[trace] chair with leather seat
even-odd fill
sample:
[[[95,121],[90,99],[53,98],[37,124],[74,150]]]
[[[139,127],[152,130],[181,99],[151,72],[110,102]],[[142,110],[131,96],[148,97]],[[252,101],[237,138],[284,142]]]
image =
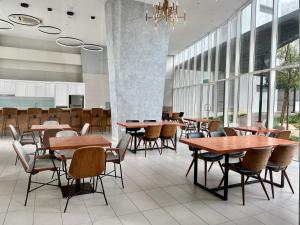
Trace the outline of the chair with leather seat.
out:
[[[241,162],[233,163],[229,163],[229,170],[236,172],[240,174],[241,174],[241,181],[242,191],[243,205],[245,205],[245,183],[246,183],[249,177],[251,177],[255,178],[259,180],[263,189],[268,200],[270,200],[269,196],[265,187],[263,180],[260,175],[263,169],[265,169],[267,165],[270,155],[271,155],[272,147],[266,147],[264,148],[254,148],[250,150],[247,151],[242,161]],[[221,186],[224,180],[224,176],[219,184],[219,188]],[[245,176],[246,178],[246,182],[245,181]]]
[[[13,125],[9,125],[9,128],[13,137],[13,138],[15,141],[19,141],[22,146],[27,145],[35,145],[37,149],[38,147],[38,141],[35,137],[34,133],[32,131],[28,131],[24,132],[20,135],[17,131]],[[15,164],[16,165],[18,158],[19,157],[16,157]]]
[[[42,123],[42,109],[40,108],[28,108],[27,111],[27,121],[28,129],[30,129],[32,125],[38,125]]]
[[[93,193],[99,193],[103,194],[106,205],[108,205],[106,197],[102,180],[102,176],[105,170],[106,166],[106,154],[104,149],[100,147],[92,146],[88,147],[83,147],[78,149],[74,152],[72,160],[68,171],[68,175],[71,179],[71,186],[73,185],[74,181],[89,178],[94,181],[96,179],[96,186],[93,181]],[[68,195],[67,200],[65,207],[64,212],[66,212],[69,201],[72,197],[77,195],[81,193],[80,189],[73,195]],[[102,191],[100,192],[97,191],[98,184],[98,180],[100,180]]]
[[[177,124],[164,124],[161,129],[160,137],[162,146],[162,150],[165,145],[166,142],[168,148],[168,141],[170,140],[173,146],[174,151],[176,151],[175,144],[175,136],[177,132]]]
[[[70,125],[74,130],[78,131],[80,130],[82,125],[82,121],[83,109],[81,108],[71,108],[70,111]]]
[[[284,139],[285,140],[289,140],[291,132],[290,130],[281,130],[283,131],[279,131],[276,135],[275,133],[275,138]]]
[[[36,150],[35,154],[30,154],[26,153],[21,144],[18,140],[13,142],[13,147],[16,153],[18,158],[19,158],[25,172],[29,174],[26,196],[24,205],[26,206],[27,204],[28,197],[29,193],[33,191],[46,185],[55,186],[61,186],[60,179],[59,170],[58,172],[58,167],[56,164],[52,155],[38,155],[38,153]],[[50,181],[46,183],[44,183],[36,181],[32,181],[32,176],[47,171],[52,171],[57,173],[57,179],[53,179]],[[32,189],[31,188],[31,184],[34,183],[39,184],[39,186]],[[50,184],[55,181],[58,180],[58,185]]]
[[[18,109],[16,108],[3,108],[2,113],[2,118],[3,116],[2,123],[2,136],[5,135],[7,129],[10,124],[14,125],[15,128],[19,131],[20,131],[19,125],[18,114]]]
[[[213,119],[215,120],[210,120],[208,124],[208,128],[205,130],[203,131],[207,132],[207,136],[210,137],[211,137],[211,132],[215,132],[220,130],[221,123],[220,120],[219,120]]]
[[[284,178],[287,180],[292,193],[294,193],[292,186],[286,171],[291,162],[292,162],[297,149],[298,149],[298,145],[278,145],[273,151],[269,160],[266,167],[265,174],[265,178],[266,180],[267,171],[269,171],[270,180],[272,193],[272,197],[274,198],[274,189],[273,176],[273,172],[282,172],[283,178],[284,180]]]
[[[125,132],[129,134],[133,137],[130,142],[130,146],[129,148],[131,149],[134,137],[139,138],[137,137],[141,137],[144,133],[145,132],[137,132],[142,129],[140,128],[126,128]],[[126,120],[126,122],[131,123],[138,123],[141,121],[137,120]]]
[[[120,140],[115,148],[106,148],[106,163],[113,163],[114,165],[114,170],[104,174],[107,176],[111,176],[113,175],[109,175],[114,172],[114,177],[116,178],[120,178],[122,183],[122,187],[124,188],[123,176],[121,163],[125,158],[126,152],[131,139],[132,139],[131,135],[127,133],[122,136],[121,140]],[[119,166],[119,168],[120,176],[117,176],[116,169],[116,164],[120,165]]]
[[[223,128],[226,135],[227,136],[238,136],[238,134],[236,130],[234,128],[230,127],[225,127]]]
[[[163,125],[152,125],[154,126],[149,126],[145,128],[145,133],[141,138],[142,142],[143,141],[145,148],[145,158],[148,148],[148,143],[150,148],[151,147],[151,143],[154,142],[153,147],[156,145],[159,153],[160,153],[161,156],[161,146],[160,148],[157,142],[158,138],[159,139],[162,126]]]
[[[207,183],[207,162],[218,162],[219,165],[221,169],[222,173],[224,173],[221,163],[222,158],[223,160],[223,155],[215,153],[209,152],[202,152],[202,150],[191,146],[189,146],[189,149],[194,152],[196,151],[200,151],[198,154],[198,159],[200,159],[204,161],[204,171],[205,187]],[[189,138],[206,138],[205,134],[201,132],[199,133],[191,133],[186,136]],[[195,153],[192,154],[193,158],[193,159],[186,174],[186,177],[195,162],[194,159],[194,155]]]

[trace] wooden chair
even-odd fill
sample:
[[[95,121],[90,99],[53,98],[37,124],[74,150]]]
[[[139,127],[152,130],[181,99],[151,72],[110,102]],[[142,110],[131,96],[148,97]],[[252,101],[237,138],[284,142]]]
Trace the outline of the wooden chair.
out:
[[[231,170],[240,174],[241,174],[241,181],[242,191],[243,205],[245,205],[245,176],[247,177],[246,181],[247,183],[249,177],[251,177],[255,178],[259,180],[268,200],[270,200],[266,189],[264,185],[264,183],[260,175],[262,170],[266,168],[267,164],[268,161],[271,154],[272,147],[267,147],[265,148],[254,148],[250,150],[247,151],[244,158],[243,158],[242,162],[234,163],[229,163],[229,170]],[[221,186],[224,180],[224,176],[219,184],[219,188]]]
[[[152,125],[154,126],[149,126],[145,128],[145,132],[144,136],[141,137],[141,141],[142,139],[145,147],[145,156],[146,158],[146,153],[148,149],[148,143],[150,148],[151,147],[151,143],[154,142],[153,146],[153,148],[155,144],[156,145],[159,153],[161,154],[161,147],[158,146],[157,140],[159,139],[162,126],[163,125]]]
[[[55,163],[54,158],[52,155],[38,155],[36,150],[35,154],[26,154],[20,142],[16,141],[13,142],[13,147],[16,153],[18,158],[19,158],[25,172],[29,174],[25,203],[24,204],[26,207],[29,193],[37,189],[46,185],[55,186],[61,186],[60,177],[59,170],[58,172],[58,167]],[[45,171],[52,171],[57,173],[58,178],[50,181],[46,183],[36,182],[38,181],[32,181],[32,176]],[[31,188],[31,184],[34,183],[39,184],[39,186],[32,189]],[[50,184],[55,181],[58,180],[58,185]]]
[[[94,130],[94,128],[97,128],[101,131],[102,126],[101,122],[102,124],[103,109],[99,108],[92,108],[91,111],[91,132],[95,131]]]
[[[266,167],[265,174],[265,180],[267,175],[267,171],[269,171],[270,180],[272,193],[272,198],[274,198],[274,189],[273,176],[273,172],[279,172],[281,171],[283,176],[283,180],[285,177],[293,194],[294,192],[291,183],[288,176],[286,172],[287,167],[289,166],[292,161],[295,154],[296,150],[299,147],[296,145],[279,145],[274,149],[268,162]]]
[[[211,120],[208,125],[208,126],[207,130],[205,130],[207,133],[209,138],[210,136],[211,138],[211,132],[215,132],[220,130],[221,123],[220,120]]]
[[[15,125],[13,126],[19,131],[20,131],[18,117],[18,109],[16,108],[3,108],[2,113],[3,118],[2,123],[2,136],[5,135],[6,129],[7,129],[9,124]]]
[[[24,132],[20,135],[17,131],[13,125],[9,125],[9,128],[13,137],[14,141],[19,141],[22,146],[27,145],[35,145],[37,149],[38,147],[38,140],[36,140],[34,133],[32,131],[28,131]],[[16,155],[15,165],[16,165],[18,158]]]
[[[101,175],[105,171],[106,165],[106,156],[104,148],[91,146],[89,147],[84,147],[80,148],[75,151],[69,168],[68,175],[71,179],[71,185],[73,185],[74,181],[86,178],[96,178],[96,188],[93,181],[93,186],[94,192],[98,193],[102,193],[104,197],[106,205],[108,205],[104,189]],[[64,212],[66,212],[69,201],[72,197],[77,195],[82,191],[80,190],[73,195],[69,195],[65,207]],[[97,185],[99,179],[101,183],[102,192],[97,192]]]
[[[89,123],[85,123],[81,130],[78,134],[79,136],[83,136],[88,134],[90,129],[90,124]]]
[[[68,159],[72,159],[73,155],[73,154],[75,150],[55,150],[55,153],[56,157],[64,161],[66,161]],[[76,131],[70,130],[63,130],[56,132],[55,137],[71,137],[78,136],[78,133]]]
[[[123,176],[122,171],[121,162],[124,160],[127,149],[131,139],[132,139],[131,135],[129,134],[124,134],[121,139],[115,148],[106,148],[106,162],[109,163],[113,163],[114,165],[114,170],[104,174],[106,175],[104,176],[111,176],[113,175],[109,175],[114,172],[114,177],[116,178],[120,178],[122,183],[122,187],[124,188]],[[116,164],[120,165],[119,166],[120,176],[117,176],[116,169]]]
[[[62,109],[60,108],[49,108],[48,111],[48,119],[51,121],[58,121],[60,124],[61,120],[61,115]]]
[[[144,134],[144,132],[137,132],[141,130],[141,128],[126,128],[125,132],[129,134],[133,137],[135,137],[139,138],[143,136]],[[138,123],[141,121],[137,120],[126,120],[126,122],[134,123]],[[131,150],[133,139],[135,138],[131,138],[130,145],[129,149],[130,148]]]
[[[165,141],[166,142],[168,148],[168,141],[170,140],[173,146],[173,150],[177,151],[176,150],[175,145],[175,136],[177,132],[177,125],[175,124],[164,124],[161,129],[160,136],[162,147],[162,149],[165,145]]]
[[[37,124],[38,124],[38,125],[42,123],[42,109],[40,108],[28,108],[27,113],[27,121],[28,129],[30,129],[32,125]]]
[[[70,113],[70,126],[74,129],[78,131],[80,130],[82,125],[82,121],[83,109],[81,108],[71,108]]]
[[[228,136],[238,136],[238,134],[236,130],[234,128],[230,127],[224,127],[224,131],[227,137]]]
[[[275,138],[283,139],[288,140],[289,140],[289,139],[291,132],[290,130],[285,130],[278,132],[275,136]]]

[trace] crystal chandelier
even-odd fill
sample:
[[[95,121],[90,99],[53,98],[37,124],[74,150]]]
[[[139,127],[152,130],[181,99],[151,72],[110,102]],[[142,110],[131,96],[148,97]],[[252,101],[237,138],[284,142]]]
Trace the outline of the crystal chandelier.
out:
[[[158,2],[154,4],[153,5],[153,15],[148,15],[148,10],[146,13],[146,22],[148,22],[148,20],[154,20],[155,25],[156,27],[158,23],[162,21],[164,21],[173,25],[173,29],[176,21],[177,23],[179,20],[180,19],[184,19],[182,20],[186,21],[186,15],[185,11],[184,14],[182,16],[178,15],[178,1],[176,0],[171,2],[171,4],[169,0],[164,0],[163,3]]]

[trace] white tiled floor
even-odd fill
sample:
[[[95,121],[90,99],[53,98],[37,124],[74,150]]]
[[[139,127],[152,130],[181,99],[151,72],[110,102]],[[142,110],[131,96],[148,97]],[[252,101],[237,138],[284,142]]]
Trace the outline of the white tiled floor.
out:
[[[284,189],[275,188],[275,199],[267,200],[259,184],[246,185],[246,206],[242,206],[241,191],[240,187],[229,190],[229,201],[223,201],[193,185],[192,178],[193,170],[186,179],[185,174],[191,160],[190,153],[185,145],[179,144],[177,153],[166,149],[161,156],[155,151],[149,152],[146,159],[142,151],[135,155],[128,151],[123,166],[125,189],[121,189],[121,182],[109,176],[103,179],[109,205],[106,207],[102,194],[85,195],[71,198],[67,213],[62,213],[66,200],[62,198],[60,190],[55,187],[45,187],[34,192],[30,193],[27,207],[23,206],[24,202],[28,175],[24,173],[20,164],[14,167],[15,154],[12,148],[10,139],[0,139],[0,224],[11,225],[45,225],[49,224],[54,225],[141,225],[145,224],[162,225],[173,225],[177,224],[188,225],[195,224],[200,225],[204,224],[217,225],[253,225],[258,224],[275,225],[298,224],[299,194],[299,163],[294,161],[287,171],[296,192],[293,196],[287,185]],[[221,174],[219,166],[213,166],[208,178],[208,186],[217,186],[221,178]],[[236,173],[230,172],[230,182],[239,182],[240,178]],[[37,180],[46,180],[51,178],[51,173],[37,175]],[[203,180],[203,165],[199,160],[199,181]],[[266,184],[268,192],[271,196],[270,186]],[[277,181],[280,176],[276,175]]]

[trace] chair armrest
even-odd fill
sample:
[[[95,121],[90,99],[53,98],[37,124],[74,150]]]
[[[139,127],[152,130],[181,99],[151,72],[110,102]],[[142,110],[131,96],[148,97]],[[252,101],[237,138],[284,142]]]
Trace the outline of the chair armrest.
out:
[[[35,141],[35,136],[33,131],[26,131],[21,134],[21,139],[26,136],[31,136],[34,141]]]
[[[46,155],[36,155],[35,158],[38,159],[55,159],[56,157],[52,155],[48,154],[44,154]]]

